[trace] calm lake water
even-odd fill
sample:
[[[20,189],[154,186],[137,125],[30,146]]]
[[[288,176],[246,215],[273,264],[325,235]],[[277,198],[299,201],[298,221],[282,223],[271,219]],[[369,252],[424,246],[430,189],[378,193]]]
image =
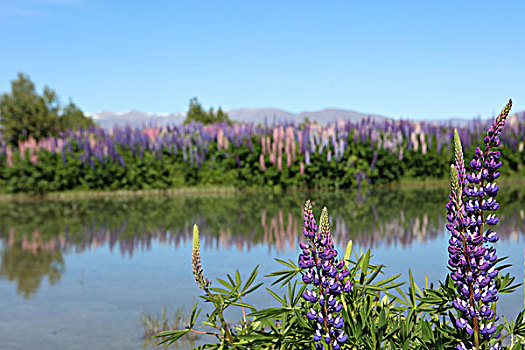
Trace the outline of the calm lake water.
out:
[[[386,275],[402,274],[405,281],[410,267],[418,284],[424,284],[425,273],[431,282],[445,278],[448,255],[444,206],[449,192],[445,189],[385,189],[366,194],[351,192],[327,193],[297,193],[281,195],[248,195],[72,200],[68,201],[18,202],[0,202],[0,343],[4,349],[155,349],[154,342],[144,342],[141,313],[159,314],[164,305],[170,315],[182,306],[187,312],[198,298],[199,291],[194,282],[190,266],[192,224],[198,222],[201,233],[201,252],[205,274],[213,280],[238,269],[245,278],[256,265],[260,266],[259,280],[270,286],[272,280],[263,276],[281,267],[273,258],[297,260],[298,244],[302,230],[301,206],[308,198],[314,202],[314,210],[318,218],[323,205],[328,207],[334,235],[340,254],[350,238],[357,249],[372,249],[373,262],[386,264]],[[514,267],[509,270],[520,283],[524,280],[525,191],[506,187],[499,192],[498,199],[501,204],[499,232],[502,239],[497,245],[498,256],[508,255]],[[521,286],[515,294],[501,296],[498,313],[514,317],[524,304],[524,294]],[[274,300],[263,289],[247,301],[257,306],[277,305]],[[201,338],[194,343],[184,342],[173,348],[186,349],[213,339]],[[231,321],[239,319],[233,313]]]

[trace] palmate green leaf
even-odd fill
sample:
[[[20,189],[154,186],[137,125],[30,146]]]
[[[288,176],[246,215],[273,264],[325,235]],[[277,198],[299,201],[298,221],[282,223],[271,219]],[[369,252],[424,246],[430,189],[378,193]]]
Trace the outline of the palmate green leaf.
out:
[[[371,275],[366,279],[367,284],[369,284],[381,273],[383,273],[382,270],[383,265],[382,264],[379,268],[375,269],[372,266],[372,271],[373,271]]]
[[[495,265],[498,270],[503,269],[499,266],[498,265],[499,263],[508,259],[510,257],[506,256],[502,256],[504,257],[497,258],[494,262],[494,267]],[[508,265],[507,267],[509,267]]]
[[[231,291],[234,287],[233,288],[233,284],[231,284],[224,280],[220,278],[217,278],[217,281],[223,285]]]
[[[518,315],[515,321],[511,320],[510,324],[505,320],[509,333],[514,335],[517,336],[525,337],[525,322],[524,318],[525,314],[525,310],[522,310]]]
[[[345,318],[345,319],[349,319],[347,318],[348,314],[348,307],[346,302],[345,297],[343,294],[342,297],[340,299],[343,306],[343,310],[342,310],[344,314]]]
[[[229,273],[228,275],[227,273],[227,276],[232,286],[238,287],[239,285],[240,284],[236,283],[235,282]],[[237,269],[236,272],[237,275],[239,273]]]
[[[349,241],[346,248],[344,256],[344,260],[346,264],[346,266],[349,266],[351,258],[351,256],[353,249],[353,244],[352,240],[349,240]]]
[[[409,277],[410,283],[409,290],[409,294],[411,305],[412,308],[416,308],[416,301],[415,288],[416,288],[411,270],[409,268]]]
[[[289,261],[287,262],[281,259],[277,258],[274,259],[274,260],[280,263],[293,269],[300,270],[291,259],[287,260]],[[268,274],[267,276],[269,276]]]
[[[263,318],[265,319],[261,319],[260,322],[261,323],[263,327],[268,327],[273,333],[278,334],[279,332],[279,330],[274,322],[272,318]],[[259,322],[258,320],[257,322]]]
[[[216,305],[219,304],[223,304],[224,300],[223,295],[225,294],[220,294],[213,294],[210,296],[206,294],[202,295],[199,296],[199,297],[207,302],[210,302]]]
[[[419,321],[421,322],[422,338],[425,340],[429,340],[432,342],[436,341],[435,340],[434,335],[428,322],[423,320],[424,321]]]
[[[350,278],[354,279],[357,275],[358,270],[359,271],[362,264],[363,256],[359,256],[358,257],[357,252],[354,251],[354,253],[356,257],[356,261],[350,261],[350,263],[354,265],[353,266],[352,268],[349,268],[350,274]]]
[[[225,295],[229,295],[227,294],[231,293],[231,290],[227,290],[222,288],[214,287],[212,287],[208,288],[212,291],[219,293],[221,293]]]
[[[215,303],[216,302],[215,297],[211,296],[211,297],[207,295],[200,295],[199,297],[207,302]]]
[[[286,304],[285,300],[283,299],[273,291],[268,288],[265,289],[278,301],[282,304]]]
[[[216,291],[227,295],[226,298],[229,299],[233,297],[236,293],[240,297],[244,296],[251,293],[256,290],[264,284],[262,282],[250,288],[249,288],[253,283],[258,273],[258,269],[259,265],[258,264],[250,274],[244,286],[241,289],[242,283],[239,271],[236,269],[235,280],[229,275],[227,275],[230,283],[217,277],[217,279],[220,283],[230,290],[226,290],[217,288],[210,288],[210,290]]]
[[[297,304],[302,296],[302,294],[305,290],[307,286],[306,284],[303,284],[295,296],[291,295],[291,300],[292,306],[297,305]],[[297,283],[298,282],[294,282],[294,287],[293,291],[295,291],[295,286]]]
[[[365,276],[367,275],[368,268],[370,257],[370,250],[367,250],[367,251],[363,258],[361,268],[360,284],[364,284],[365,280]]]
[[[387,284],[395,280],[401,276],[403,274],[397,274],[397,275],[389,277],[383,280],[377,282],[373,284],[373,286],[380,287],[385,286],[387,290],[388,289],[391,289],[398,285],[403,285],[404,283],[405,282],[394,283],[390,285],[384,286]]]
[[[276,258],[275,260],[280,263],[286,266],[291,268],[291,270],[283,270],[271,273],[265,276],[266,277],[280,277],[271,284],[273,285],[277,284],[281,282],[282,282],[280,286],[281,287],[282,287],[287,283],[291,281],[298,273],[302,270],[298,267],[290,260],[287,262],[283,260],[279,259]]]
[[[295,290],[297,286],[297,281],[295,281],[293,285],[289,284],[288,285],[288,297],[290,301],[290,304],[287,306],[294,306],[295,304],[294,300],[295,301],[298,301],[298,294],[296,297],[295,293]],[[284,297],[285,301],[287,301],[286,296]],[[306,287],[306,285],[303,286]]]
[[[373,295],[377,295],[378,294],[374,292],[383,292],[389,290],[383,286],[367,285],[354,284],[354,287],[356,290],[363,291],[367,294]],[[403,285],[405,283],[401,282],[396,284],[392,284],[392,288],[395,288]]]
[[[285,270],[281,271],[277,271],[266,276],[270,277],[281,276],[270,285],[274,285],[279,283],[282,282],[280,286],[281,287],[282,287],[289,282],[296,276],[298,272],[294,271],[288,271]]]
[[[197,303],[195,303],[193,307],[192,311],[190,315],[189,324],[187,328],[182,330],[171,330],[159,333],[154,336],[162,338],[167,337],[161,341],[157,344],[162,344],[166,343],[170,345],[177,341],[180,338],[192,330],[199,315],[202,309],[197,309]]]
[[[212,323],[212,324],[216,324],[219,314],[223,312],[225,307],[225,306],[222,299],[222,297],[220,301],[213,300],[212,302],[213,302],[215,307],[212,311],[208,316],[208,321]],[[203,296],[200,297],[203,298]]]
[[[292,310],[296,317],[297,322],[304,328],[306,328],[310,327],[309,323],[305,320],[303,315],[299,312],[300,308],[293,308]]]
[[[226,304],[228,305],[232,305],[235,306],[244,307],[252,310],[256,310],[254,306],[246,303],[238,302],[228,302],[227,300]]]
[[[257,287],[257,288],[247,289],[251,286],[258,274],[258,271],[259,265],[257,265],[250,274],[243,288],[242,289],[242,295],[245,295],[250,293],[256,289],[262,285],[262,283],[260,283]]]
[[[190,329],[184,329],[182,330],[175,330],[162,332],[155,335],[155,337],[166,337],[168,338],[162,340],[157,344],[159,345],[167,343],[170,345],[177,341],[180,338],[189,332],[190,332]]]
[[[388,295],[393,297],[397,301],[407,306],[407,307],[411,307],[411,304],[408,297],[407,296],[399,287],[395,287],[396,291],[400,294],[401,297],[396,296],[388,294]]]
[[[233,289],[227,293],[226,298],[226,299],[230,299],[234,297],[238,292],[240,288],[240,285],[235,285]],[[230,277],[229,274],[228,277]]]
[[[241,295],[242,296],[248,295],[249,294],[256,290],[264,284],[265,283],[261,282],[251,288],[242,292]]]
[[[497,289],[499,293],[511,293],[515,291],[516,289],[522,285],[522,283],[518,283],[513,285],[510,285],[514,282],[515,278],[515,277],[511,276],[509,272],[506,275],[502,277],[501,274],[498,274],[495,279]]]
[[[525,310],[523,311],[521,311],[518,315],[516,319],[516,323],[519,324],[524,324],[525,327],[524,319],[525,311]]]
[[[503,271],[505,269],[509,268],[513,266],[512,264],[504,264],[500,266],[496,266],[496,265],[495,263],[495,268],[499,271]]]
[[[201,311],[201,308],[197,309],[197,303],[195,303],[192,309],[192,311],[190,315],[189,327],[192,329]]]
[[[249,314],[246,316],[255,317],[255,321],[261,321],[261,322],[266,319],[271,317],[272,318],[281,314],[287,311],[288,308],[280,307],[277,307],[273,308],[268,308],[256,311]]]
[[[292,320],[289,320],[287,316],[286,318],[284,314],[281,318],[282,323],[281,326],[282,329],[281,334],[283,334],[283,336],[286,336],[290,334],[290,330],[291,331],[298,327],[297,326],[294,321],[296,321],[296,320],[295,316]],[[293,311],[292,309],[292,313],[293,315]]]
[[[237,269],[235,275],[236,285],[240,286],[242,284],[241,280],[240,273]]]

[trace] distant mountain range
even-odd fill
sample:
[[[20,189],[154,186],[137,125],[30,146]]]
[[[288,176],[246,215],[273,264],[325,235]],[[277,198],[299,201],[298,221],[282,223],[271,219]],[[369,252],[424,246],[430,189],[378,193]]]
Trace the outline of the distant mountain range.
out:
[[[239,109],[226,111],[232,120],[238,122],[252,122],[256,124],[267,122],[271,124],[274,121],[292,121],[299,123],[308,118],[321,124],[325,124],[337,120],[353,121],[354,122],[368,118],[379,121],[393,118],[372,114],[368,114],[342,109],[325,109],[317,111],[296,113],[292,113],[284,110],[271,108],[261,108],[257,109]],[[185,118],[186,113],[162,113],[156,114],[133,110],[122,113],[108,112],[94,113],[90,115],[102,128],[108,129],[117,126],[122,126],[129,125],[133,127],[148,125],[158,126],[177,125],[181,125]],[[452,122],[455,125],[461,125],[466,123],[472,119],[455,118],[453,119],[431,120],[439,124]],[[525,120],[525,111],[515,113],[518,120]]]

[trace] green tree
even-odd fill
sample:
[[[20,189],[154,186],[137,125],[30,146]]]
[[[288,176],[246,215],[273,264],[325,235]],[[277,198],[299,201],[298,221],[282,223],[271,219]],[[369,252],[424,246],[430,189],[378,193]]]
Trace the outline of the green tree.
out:
[[[219,107],[216,116],[215,114],[215,118],[216,122],[226,122],[229,124],[231,124],[231,120],[229,118],[228,114],[222,111],[221,107]]]
[[[86,128],[95,125],[92,119],[85,116],[83,112],[70,100],[68,104],[63,108],[62,113],[59,117],[59,124],[61,129],[65,130],[82,127],[82,128]]]
[[[0,98],[0,124],[4,139],[15,146],[20,140],[26,140],[31,136],[37,140],[49,136],[56,135],[60,132],[70,128],[94,125],[93,121],[85,116],[80,109],[71,102],[63,108],[55,91],[48,87],[44,87],[42,95],[37,94],[34,84],[28,76],[22,73],[18,73],[17,79],[11,82],[11,92],[2,94]]]
[[[195,97],[190,100],[190,103],[186,118],[184,121],[184,124],[188,124],[192,122],[199,122],[206,125],[207,124],[222,122],[226,122],[229,124],[233,123],[229,118],[227,113],[223,112],[223,110],[219,107],[216,114],[213,109],[214,108],[210,108],[209,112],[206,112],[198,101],[196,97]]]

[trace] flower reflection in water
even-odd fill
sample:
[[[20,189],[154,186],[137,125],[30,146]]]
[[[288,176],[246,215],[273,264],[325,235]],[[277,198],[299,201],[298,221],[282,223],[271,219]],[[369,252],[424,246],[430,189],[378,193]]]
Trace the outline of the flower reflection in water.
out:
[[[134,198],[122,200],[93,199],[81,201],[49,201],[33,203],[0,202],[0,252],[1,258],[0,277],[17,282],[19,294],[29,298],[39,287],[44,276],[52,284],[59,281],[65,267],[63,255],[97,250],[101,248],[129,257],[140,251],[149,251],[157,244],[178,248],[192,243],[192,223],[197,223],[200,230],[202,248],[208,250],[232,249],[247,252],[261,245],[268,247],[268,256],[297,250],[302,225],[297,221],[302,215],[300,209],[305,197],[332,208],[329,219],[335,242],[346,242],[351,238],[355,245],[365,248],[392,247],[409,248],[413,245],[431,241],[444,236],[445,212],[441,209],[447,189],[408,190],[389,189],[368,194],[346,193],[297,193],[278,196],[244,195],[218,197],[192,197],[182,198],[164,197]],[[522,208],[523,192],[518,189],[507,190],[497,196],[502,204],[500,229],[502,241],[509,240],[517,242],[525,230],[525,216]]]

